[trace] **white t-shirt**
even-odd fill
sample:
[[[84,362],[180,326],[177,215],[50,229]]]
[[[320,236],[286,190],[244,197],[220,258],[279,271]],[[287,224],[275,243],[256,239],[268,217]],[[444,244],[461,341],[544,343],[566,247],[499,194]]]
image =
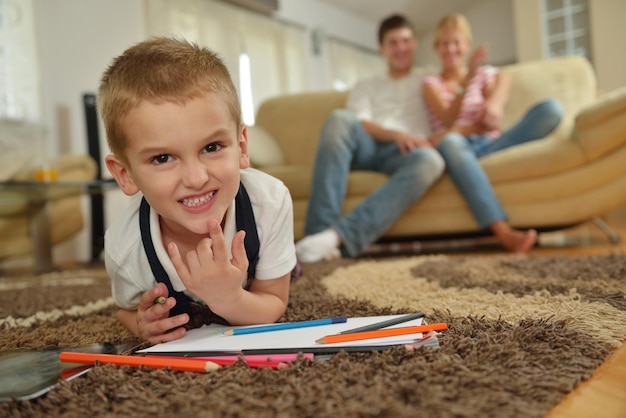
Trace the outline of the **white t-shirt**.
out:
[[[292,201],[288,189],[281,181],[256,169],[250,168],[241,171],[241,180],[250,198],[257,228],[260,244],[258,263],[256,269],[255,278],[261,280],[276,279],[292,271],[296,263],[293,229]],[[118,306],[125,309],[136,309],[139,303],[141,293],[153,288],[156,284],[142,241],[139,224],[139,211],[142,195],[138,193],[121,217],[107,229],[105,236],[105,266],[112,283],[112,296]],[[175,291],[183,291],[193,298],[199,300],[190,292],[186,291],[162,243],[158,214],[151,207],[150,214],[150,232],[157,256],[168,275]],[[230,257],[231,244],[236,232],[235,204],[234,199],[227,212],[224,227],[224,232]],[[247,281],[243,278],[242,287]]]
[[[385,128],[419,135],[426,136],[430,133],[426,107],[423,100],[421,90],[422,78],[426,75],[421,69],[413,69],[410,74],[399,79],[393,79],[387,73],[358,82],[352,90],[347,101],[347,109],[351,111],[361,120],[367,120],[378,124]]]

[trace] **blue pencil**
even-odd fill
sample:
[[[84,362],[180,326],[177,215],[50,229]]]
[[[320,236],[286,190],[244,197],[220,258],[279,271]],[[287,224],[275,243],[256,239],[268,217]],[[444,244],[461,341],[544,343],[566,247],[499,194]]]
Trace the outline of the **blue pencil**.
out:
[[[268,325],[232,329],[224,331],[224,335],[228,335],[230,336],[275,331],[300,328],[334,324],[347,322],[347,317],[338,317],[336,318],[330,318],[314,320],[294,322],[284,323],[279,323]]]

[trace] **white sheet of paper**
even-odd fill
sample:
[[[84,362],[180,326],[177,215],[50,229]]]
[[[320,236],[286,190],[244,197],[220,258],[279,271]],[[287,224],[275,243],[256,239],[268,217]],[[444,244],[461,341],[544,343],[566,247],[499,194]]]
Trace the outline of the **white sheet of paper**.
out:
[[[337,334],[343,331],[367,325],[373,324],[404,315],[390,315],[386,316],[359,317],[350,318],[344,323],[250,334],[229,336],[223,334],[223,331],[241,327],[227,327],[220,325],[210,325],[189,331],[182,339],[156,345],[137,352],[142,353],[189,352],[207,352],[211,351],[230,352],[240,352],[244,350],[293,349],[304,351],[308,348],[330,348],[343,347],[409,344],[422,338],[422,333],[355,341],[343,343],[325,344],[319,344],[314,341],[325,336]],[[424,318],[420,318],[385,328],[386,329],[422,325]]]

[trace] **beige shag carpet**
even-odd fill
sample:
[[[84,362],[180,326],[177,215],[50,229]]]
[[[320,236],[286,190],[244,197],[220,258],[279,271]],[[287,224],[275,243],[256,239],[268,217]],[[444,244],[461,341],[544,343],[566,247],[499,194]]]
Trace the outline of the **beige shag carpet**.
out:
[[[62,382],[48,393],[32,401],[12,400],[0,404],[0,417],[167,417],[176,416],[205,417],[542,417],[580,382],[590,377],[596,367],[626,338],[626,255],[620,254],[575,257],[530,257],[526,256],[470,257],[428,256],[349,260],[303,265],[304,275],[292,285],[289,309],[282,322],[336,316],[365,316],[425,311],[428,322],[447,322],[450,328],[439,336],[440,348],[409,352],[400,347],[373,353],[339,353],[326,360],[301,360],[284,370],[250,369],[239,363],[208,374],[98,366],[79,378]],[[0,278],[0,352],[105,343],[137,343],[115,320],[108,279],[101,267],[36,276],[3,274]]]

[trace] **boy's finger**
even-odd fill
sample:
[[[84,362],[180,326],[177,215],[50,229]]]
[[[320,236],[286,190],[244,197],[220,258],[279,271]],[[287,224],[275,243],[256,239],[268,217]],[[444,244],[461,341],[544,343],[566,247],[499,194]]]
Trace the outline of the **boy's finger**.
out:
[[[233,240],[232,245],[231,251],[233,256],[233,264],[237,266],[241,271],[247,271],[248,267],[248,261],[244,243],[245,237],[245,231],[241,230],[243,231],[238,231]]]
[[[218,262],[228,262],[228,254],[226,242],[223,232],[219,223],[216,220],[212,219],[209,222],[209,231],[213,244],[213,252],[214,260]]]
[[[188,276],[189,278],[189,273],[188,269],[183,260],[177,245],[173,242],[168,245],[167,250],[171,260],[176,270],[180,277],[184,281]]]
[[[168,296],[168,292],[166,287],[163,283],[158,283],[155,287],[145,292],[141,295],[140,302],[140,307],[145,310],[150,308],[154,304],[156,299],[162,298],[166,300]]]
[[[183,337],[186,333],[186,329],[181,326],[188,322],[188,317],[187,319],[183,318],[182,319],[183,315],[178,315],[178,316],[165,319],[165,320],[160,321],[159,328],[162,328],[156,334],[147,339],[153,344],[163,343],[175,340]]]

